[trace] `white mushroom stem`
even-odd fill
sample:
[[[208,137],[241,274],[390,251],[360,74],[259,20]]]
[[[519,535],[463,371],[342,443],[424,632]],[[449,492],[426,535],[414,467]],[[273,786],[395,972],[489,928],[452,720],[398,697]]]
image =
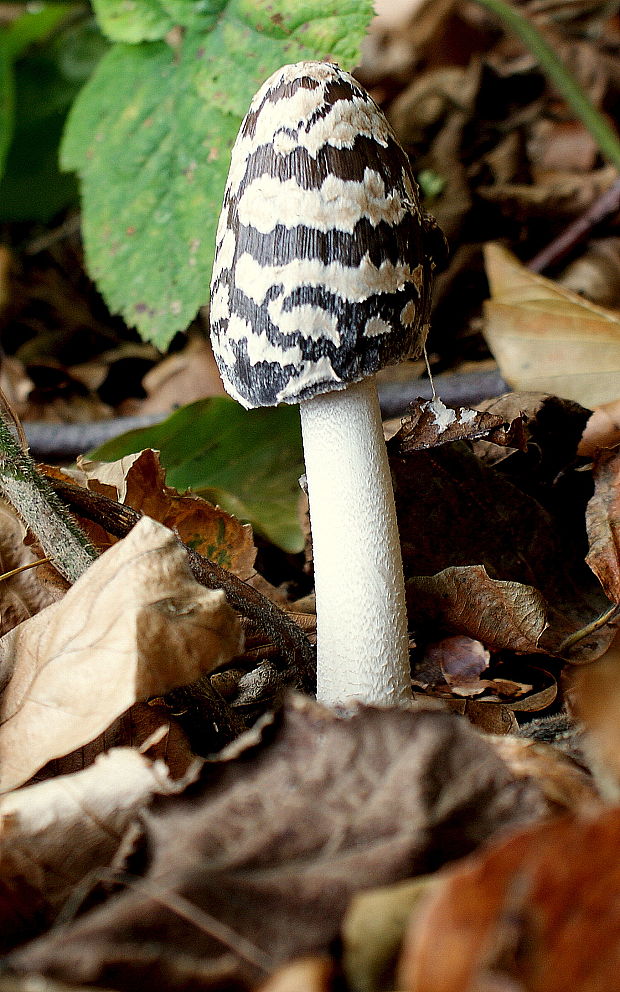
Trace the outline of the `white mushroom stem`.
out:
[[[412,701],[403,570],[392,485],[374,376],[343,389],[322,394],[300,404],[313,545],[317,618],[317,698],[330,706],[353,698],[380,705],[406,705]]]

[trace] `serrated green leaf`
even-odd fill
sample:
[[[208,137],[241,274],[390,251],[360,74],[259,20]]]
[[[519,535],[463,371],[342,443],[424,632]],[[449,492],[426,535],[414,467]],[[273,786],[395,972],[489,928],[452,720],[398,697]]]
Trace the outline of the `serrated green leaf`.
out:
[[[82,180],[83,226],[87,265],[110,307],[163,350],[176,332],[186,328],[201,305],[207,303],[215,233],[232,143],[254,92],[269,74],[286,62],[330,57],[349,67],[355,62],[363,34],[372,13],[372,0],[214,0],[184,5],[201,22],[198,30],[195,20],[173,48],[163,41],[114,45],[76,101],[68,122],[61,153],[64,167],[78,169]],[[139,6],[177,17],[181,0],[139,0]],[[99,4],[120,8],[121,0],[99,0]]]
[[[103,32],[112,40],[133,43],[149,40],[161,40],[175,24],[162,3],[155,0],[108,0],[93,0],[93,5],[97,19]]]
[[[299,477],[304,471],[299,413],[296,407],[281,407],[247,411],[227,397],[199,401],[178,410],[162,423],[149,428],[130,432],[107,443],[91,453],[90,457],[100,460],[114,460],[149,447],[160,451],[161,462],[166,470],[166,483],[181,492],[190,489],[243,520],[251,523],[255,530],[286,551],[296,553],[303,549],[303,538],[298,517]]]
[[[93,0],[93,7],[102,30],[111,40],[132,44],[150,40],[163,40],[169,31],[176,26],[203,31],[212,30],[217,16],[226,4],[226,0]]]

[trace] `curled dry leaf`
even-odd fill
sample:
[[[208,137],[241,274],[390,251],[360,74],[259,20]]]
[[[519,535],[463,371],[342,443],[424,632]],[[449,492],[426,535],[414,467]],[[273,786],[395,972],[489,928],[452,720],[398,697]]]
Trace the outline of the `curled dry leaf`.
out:
[[[401,453],[428,448],[457,440],[472,439],[487,435],[491,431],[508,426],[500,416],[460,407],[454,409],[445,406],[440,398],[428,401],[414,400],[410,406],[408,415],[394,441],[394,445]]]
[[[608,799],[616,803],[620,801],[620,631],[605,655],[593,664],[580,667],[573,672],[571,698],[575,713],[585,730],[584,745],[589,763],[599,786]]]
[[[590,546],[586,561],[599,580],[606,594],[612,602],[620,604],[620,447],[610,450],[603,450],[595,457],[593,467],[594,493],[588,504],[586,512],[586,524]]]
[[[38,612],[57,598],[53,589],[41,582],[38,568],[34,567],[14,575],[9,578],[0,580],[0,636]],[[43,556],[34,554],[23,542],[27,531],[12,507],[0,500],[0,575],[32,563]]]
[[[277,969],[260,987],[258,992],[311,992],[329,992],[336,987],[337,972],[334,959],[328,955],[317,955],[297,959]]]
[[[156,451],[147,449],[111,462],[90,461],[79,457],[77,470],[64,470],[61,475],[96,493],[100,493],[149,516],[175,531],[183,542],[200,554],[246,580],[254,574],[253,566],[256,554],[251,526],[240,522],[237,518],[199,496],[189,494],[183,495],[165,484],[165,474]]]
[[[482,990],[515,988],[535,992],[597,992],[617,988],[620,963],[620,864],[617,857],[620,840],[620,812],[616,807],[589,818],[562,818],[526,829],[506,840],[497,842],[448,871],[414,916],[403,947],[398,988],[411,992],[478,992]]]
[[[620,397],[616,400],[595,408],[585,428],[579,448],[579,454],[586,457],[594,455],[598,449],[605,447],[611,447],[620,443]]]
[[[0,868],[0,948],[7,949],[35,934],[42,925],[50,925],[62,905],[91,872],[110,864],[128,827],[156,795],[170,795],[181,792],[197,773],[199,762],[181,779],[173,781],[163,760],[152,761],[133,748],[118,748],[99,756],[90,768],[18,790],[0,798],[0,846],[3,852]]]
[[[620,313],[598,306],[544,277],[527,270],[511,253],[498,244],[488,244],[485,249],[485,259],[492,298],[485,304],[485,337],[505,379],[516,390],[545,391],[571,399],[590,407],[618,399],[620,388]]]
[[[0,682],[7,683],[0,701],[0,791],[6,791],[24,783],[49,760],[70,752],[95,738],[132,704],[190,683],[239,652],[242,645],[239,624],[222,591],[205,589],[192,578],[185,553],[173,533],[145,516],[127,536],[97,560],[61,600],[13,630],[0,641]]]
[[[254,981],[289,959],[326,951],[339,933],[346,908],[354,892],[421,874],[471,849],[498,830],[531,820],[547,811],[536,783],[514,779],[489,743],[460,718],[444,713],[361,707],[349,718],[342,718],[301,696],[289,703],[265,734],[265,742],[222,765],[209,767],[203,788],[164,804],[147,818],[150,865],[144,878],[129,884],[126,892],[14,954],[9,963],[14,969],[106,985],[113,975],[116,989],[145,989],[154,939],[161,959],[172,972],[180,959],[215,967],[234,956],[237,976]],[[159,982],[159,988],[178,989],[180,984]]]
[[[491,579],[484,566],[449,567],[432,576],[420,576],[407,580],[407,599],[411,617],[423,613],[426,618],[434,614],[437,621],[454,626],[458,623],[460,628],[492,650],[509,649],[524,653],[543,650],[540,646],[540,640],[548,625],[548,610],[543,596],[537,589],[517,583]]]

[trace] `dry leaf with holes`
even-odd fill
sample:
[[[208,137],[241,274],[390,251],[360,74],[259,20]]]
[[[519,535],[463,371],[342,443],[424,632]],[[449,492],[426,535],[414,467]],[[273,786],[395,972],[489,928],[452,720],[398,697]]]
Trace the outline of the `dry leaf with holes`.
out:
[[[446,407],[439,397],[430,401],[414,400],[410,406],[407,418],[392,443],[404,454],[409,451],[420,450],[459,440],[470,440],[488,435],[491,431],[508,427],[502,417],[476,410],[461,407],[455,408]]]
[[[191,493],[183,495],[165,484],[165,471],[161,465],[158,453],[150,448],[111,462],[92,461],[80,456],[77,469],[63,470],[50,469],[51,474],[70,480],[95,493],[101,494],[130,507],[158,521],[175,532],[183,542],[199,553],[246,580],[253,576],[256,553],[251,525],[242,523],[235,517],[204,499]],[[93,540],[97,547],[101,539],[94,534]],[[92,526],[85,522],[86,531],[90,532]]]
[[[0,951],[35,935],[42,926],[51,924],[62,905],[91,872],[109,865],[127,829],[155,795],[177,795],[197,773],[199,762],[181,780],[173,781],[163,760],[152,761],[135,749],[119,747],[99,756],[88,769],[21,789],[0,798],[0,846],[4,852],[0,864]]]
[[[143,518],[126,538],[102,555],[59,601],[16,628],[0,640],[0,684],[6,684],[0,702],[0,792],[20,786],[51,759],[67,754],[96,737],[132,704],[190,683],[236,654],[241,648],[240,626],[222,591],[205,589],[192,578],[184,550],[172,532],[148,518]]]
[[[620,395],[620,313],[596,305],[546,278],[528,270],[503,246],[491,243],[485,246],[485,260],[491,295],[485,306],[484,334],[504,378],[514,390],[549,392],[578,402],[589,408],[618,399]]]

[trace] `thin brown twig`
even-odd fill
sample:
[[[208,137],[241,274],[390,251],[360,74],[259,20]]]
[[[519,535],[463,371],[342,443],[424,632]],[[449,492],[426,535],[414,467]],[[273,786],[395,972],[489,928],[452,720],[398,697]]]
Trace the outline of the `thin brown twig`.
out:
[[[187,553],[189,565],[195,579],[206,588],[223,589],[231,606],[244,616],[255,622],[279,647],[285,658],[291,686],[308,693],[313,693],[315,682],[315,656],[314,649],[302,629],[290,616],[257,590],[214,562],[205,558],[189,547],[183,545]],[[49,476],[49,482],[59,497],[69,505],[74,512],[102,526],[108,533],[121,538],[127,535],[143,514],[102,495]]]
[[[580,243],[588,237],[594,228],[609,216],[617,213],[620,209],[620,177],[602,194],[596,199],[586,211],[577,218],[533,258],[525,265],[529,270],[539,273],[560,262]]]

